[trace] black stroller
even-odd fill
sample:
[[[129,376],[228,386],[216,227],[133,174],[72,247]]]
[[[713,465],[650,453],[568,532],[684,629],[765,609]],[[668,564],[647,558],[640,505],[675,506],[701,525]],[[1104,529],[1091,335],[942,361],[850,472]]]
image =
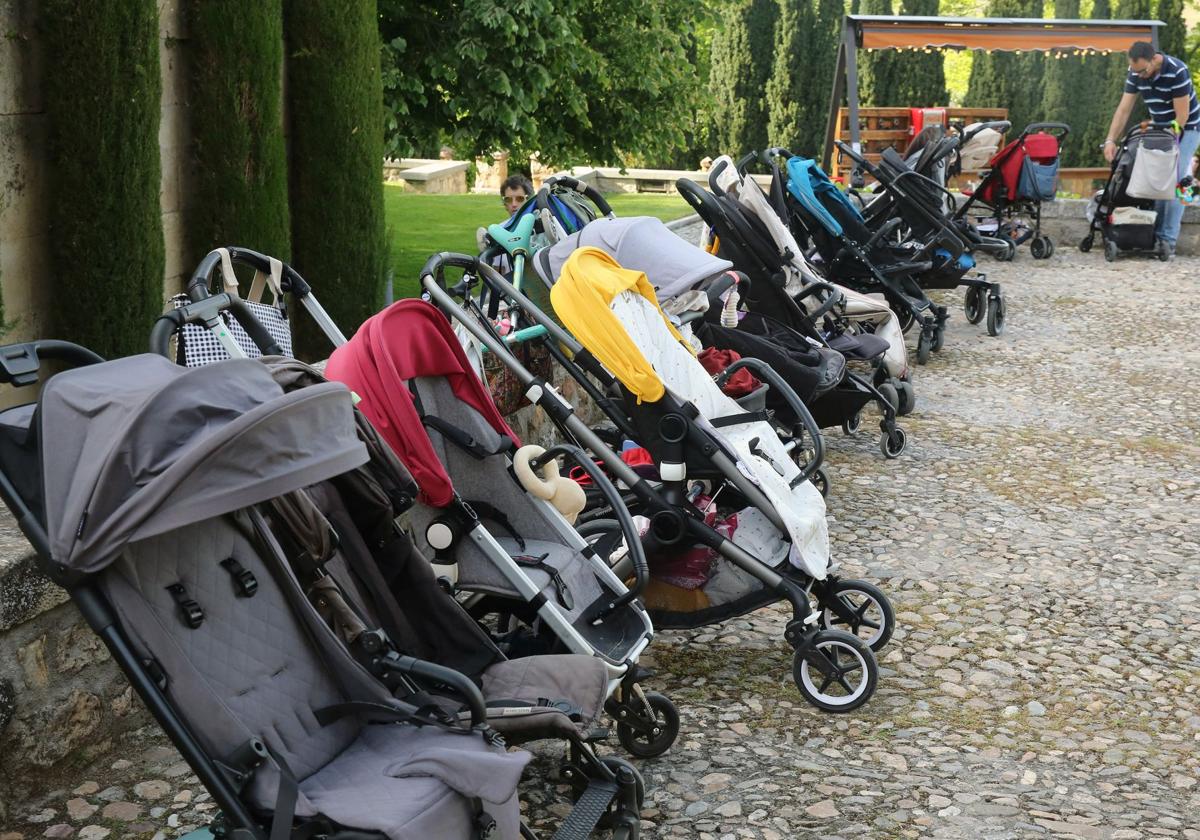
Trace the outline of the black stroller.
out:
[[[335,840],[417,840],[430,837],[517,839],[520,819],[515,790],[528,754],[504,752],[477,686],[460,672],[408,656],[377,663],[374,674],[353,658],[306,598],[264,516],[263,504],[359,467],[369,455],[355,433],[350,393],[332,382],[286,395],[260,363],[241,359],[189,371],[153,354],[107,362],[67,342],[39,341],[4,348],[0,356],[0,382],[20,387],[39,384],[42,362],[53,361],[76,367],[48,378],[39,402],[6,410],[0,438],[0,494],[35,549],[44,572],[63,587],[218,806],[212,836],[280,840],[322,836]],[[379,680],[383,674],[435,681],[468,716],[461,720],[396,699]]]
[[[1081,252],[1091,251],[1097,232],[1103,243],[1105,259],[1112,263],[1121,252],[1151,253],[1164,262],[1170,258],[1169,245],[1155,238],[1155,200],[1166,197],[1175,198],[1178,143],[1173,133],[1166,129],[1147,126],[1135,126],[1123,137],[1111,167],[1109,177],[1103,189],[1094,196],[1088,206],[1089,225],[1088,232],[1078,245]],[[1141,168],[1135,180],[1135,170]]]

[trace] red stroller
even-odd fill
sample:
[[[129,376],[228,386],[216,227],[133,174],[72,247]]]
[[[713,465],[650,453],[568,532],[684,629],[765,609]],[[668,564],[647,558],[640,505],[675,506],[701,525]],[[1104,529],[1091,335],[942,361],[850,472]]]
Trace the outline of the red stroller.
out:
[[[1034,259],[1048,259],[1054,252],[1054,241],[1040,233],[1041,202],[1053,200],[1056,192],[1059,163],[1060,144],[1069,132],[1069,126],[1062,123],[1035,123],[1027,126],[1018,138],[1005,145],[992,157],[979,185],[973,191],[963,190],[967,198],[955,215],[956,220],[966,219],[969,213],[980,232],[995,237],[1002,243],[994,250],[985,245],[979,249],[991,251],[1000,261],[1012,260],[1017,246],[1032,238],[1030,250]]]

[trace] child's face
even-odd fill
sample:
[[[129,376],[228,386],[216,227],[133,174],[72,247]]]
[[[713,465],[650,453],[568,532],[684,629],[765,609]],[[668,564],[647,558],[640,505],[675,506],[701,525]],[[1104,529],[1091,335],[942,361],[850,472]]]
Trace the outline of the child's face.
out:
[[[503,202],[507,211],[512,214],[524,204],[528,197],[524,189],[519,187],[514,188],[505,188],[503,195]]]

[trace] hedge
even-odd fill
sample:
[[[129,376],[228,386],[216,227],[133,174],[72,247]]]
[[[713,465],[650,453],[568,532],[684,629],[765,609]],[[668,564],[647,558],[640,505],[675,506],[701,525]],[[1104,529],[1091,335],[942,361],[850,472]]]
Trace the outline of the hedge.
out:
[[[190,0],[185,10],[188,19],[189,43],[188,87],[194,158],[188,237],[193,261],[218,245],[241,245],[287,260],[290,256],[290,230],[288,210],[287,158],[282,115],[283,13],[282,0]]]
[[[52,327],[55,336],[80,343],[109,358],[146,351],[149,331],[163,304],[164,246],[159,196],[161,176],[158,139],[161,92],[158,37],[158,4],[153,0],[44,0],[40,11],[46,60],[44,98],[48,126],[49,214],[51,229]]]
[[[287,91],[289,116],[292,264],[311,284],[330,315],[348,336],[382,305],[384,282],[384,221],[382,201],[383,110],[376,0],[348,4],[335,0],[286,0],[284,10],[287,57]],[[311,328],[311,320],[298,314],[298,352],[311,358],[328,354],[329,344]]]

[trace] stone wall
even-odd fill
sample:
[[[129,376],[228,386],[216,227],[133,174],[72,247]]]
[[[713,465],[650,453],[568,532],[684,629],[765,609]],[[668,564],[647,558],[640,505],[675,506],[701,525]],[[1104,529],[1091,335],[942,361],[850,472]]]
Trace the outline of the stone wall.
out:
[[[34,0],[0,0],[0,111],[0,288],[3,298],[7,342],[46,337],[44,316],[52,287],[48,257],[54,241],[48,226],[46,193],[49,162],[45,158],[46,119],[42,97],[42,76],[46,63],[37,28],[38,3]],[[185,249],[184,225],[186,220],[189,129],[185,70],[187,34],[180,0],[160,0],[160,73],[163,80],[159,140],[162,159],[161,202],[166,258],[163,299],[177,292],[192,267]]]

